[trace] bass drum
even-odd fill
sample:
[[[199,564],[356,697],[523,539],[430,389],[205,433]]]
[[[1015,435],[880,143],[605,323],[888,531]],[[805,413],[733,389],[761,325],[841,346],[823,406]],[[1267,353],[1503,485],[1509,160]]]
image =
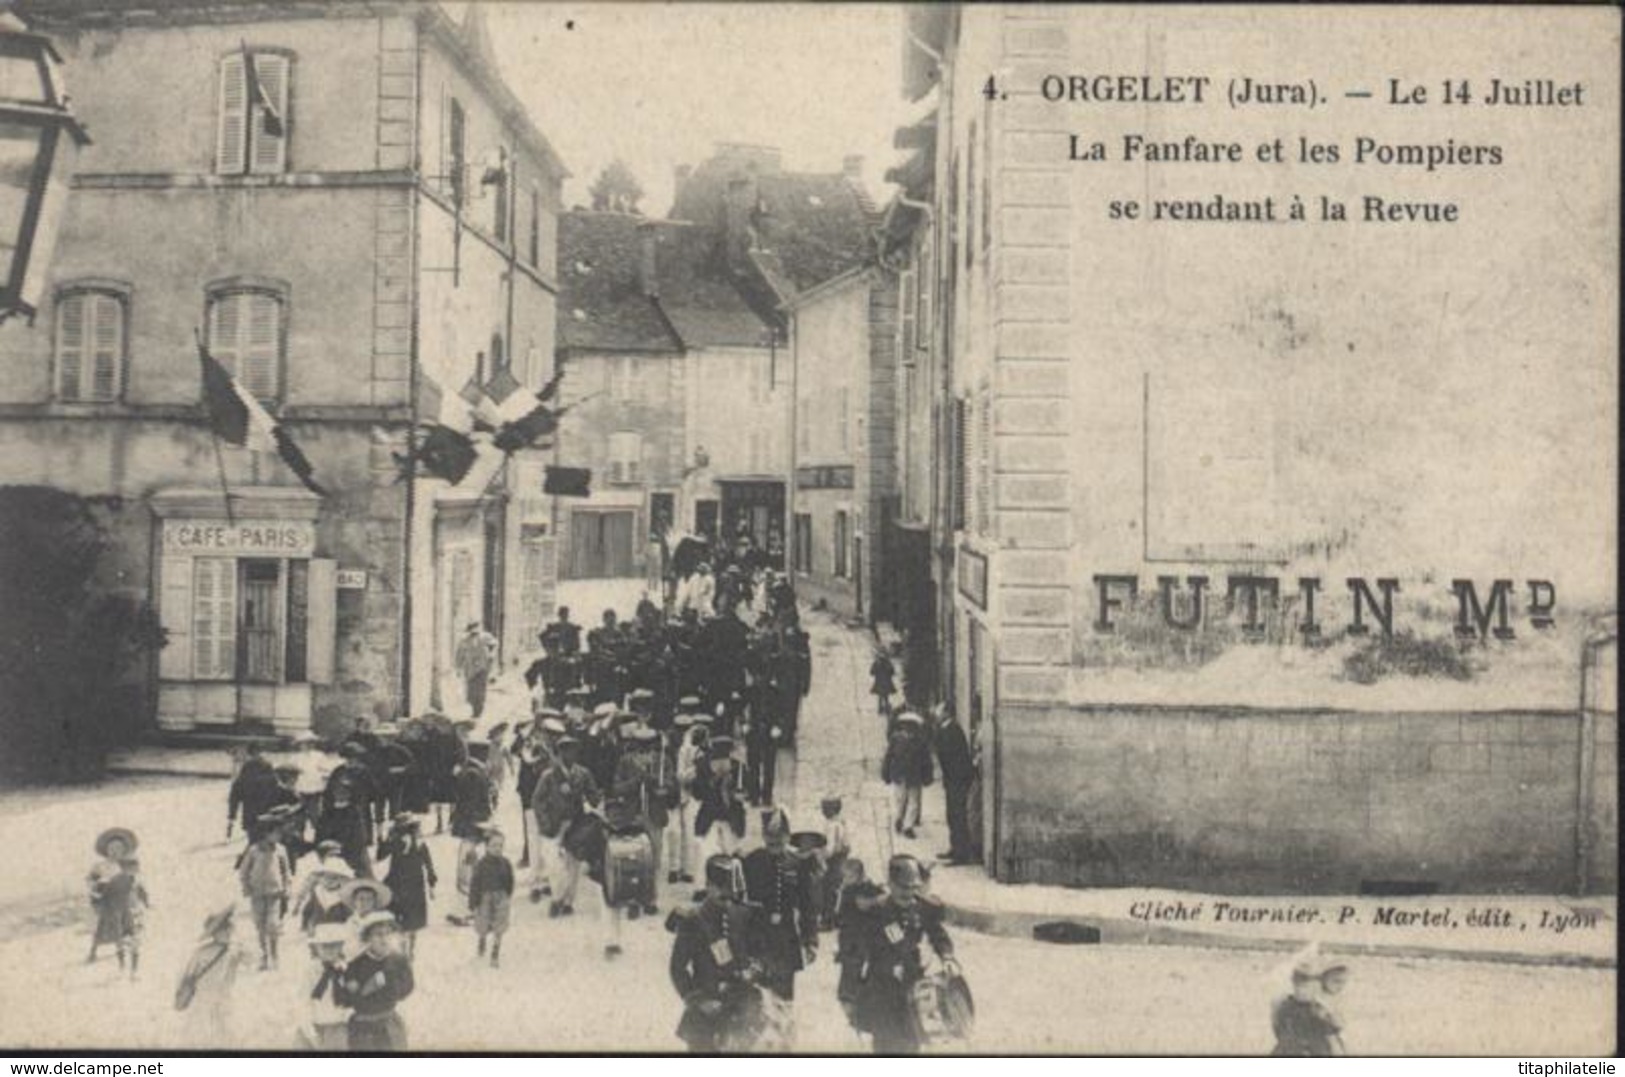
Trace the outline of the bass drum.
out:
[[[589,865],[595,865],[601,862],[606,843],[605,827],[601,819],[594,815],[582,814],[566,827],[562,839],[563,849],[576,859]]]

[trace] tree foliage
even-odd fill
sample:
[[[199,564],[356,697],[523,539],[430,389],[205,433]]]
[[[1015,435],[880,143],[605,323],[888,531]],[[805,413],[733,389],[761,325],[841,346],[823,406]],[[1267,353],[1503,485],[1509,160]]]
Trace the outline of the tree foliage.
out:
[[[145,706],[139,689],[124,679],[145,655],[163,645],[163,633],[148,602],[110,590],[98,580],[97,568],[113,541],[86,499],[57,489],[37,486],[0,486],[0,698],[1,778],[10,781],[78,780],[98,775],[109,747],[133,734],[143,721]]]
[[[639,213],[638,204],[645,192],[628,166],[618,158],[603,168],[589,189],[593,210],[629,213]]]

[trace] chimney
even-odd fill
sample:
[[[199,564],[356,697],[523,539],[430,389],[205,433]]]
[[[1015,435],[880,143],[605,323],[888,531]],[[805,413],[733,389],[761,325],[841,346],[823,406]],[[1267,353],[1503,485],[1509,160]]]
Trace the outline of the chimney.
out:
[[[865,158],[861,155],[848,155],[843,158],[842,171],[845,178],[855,183],[861,183]]]
[[[658,259],[659,228],[653,221],[645,221],[638,224],[637,228],[639,243],[639,285],[644,295],[653,298],[659,296]]]
[[[743,270],[748,253],[756,246],[752,216],[756,206],[757,196],[756,184],[753,177],[737,175],[728,181],[723,210],[724,243],[729,265],[736,270]]]

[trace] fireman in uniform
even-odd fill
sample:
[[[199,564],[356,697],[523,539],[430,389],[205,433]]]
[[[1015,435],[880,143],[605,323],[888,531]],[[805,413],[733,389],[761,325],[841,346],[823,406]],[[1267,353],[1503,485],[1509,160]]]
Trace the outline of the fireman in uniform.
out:
[[[706,891],[699,904],[673,911],[666,924],[675,935],[669,966],[671,980],[685,1007],[676,1033],[694,1053],[718,1052],[731,1022],[737,1020],[755,974],[752,922],[757,912],[740,901],[744,885],[739,861],[730,855],[710,856],[705,865]]]
[[[865,920],[856,1008],[872,1035],[875,1054],[918,1054],[921,1045],[919,1024],[914,1013],[914,987],[925,977],[925,960],[921,947],[927,943],[943,963],[956,972],[952,943],[944,927],[945,909],[941,902],[923,892],[928,876],[917,858],[904,854],[892,857],[888,865],[888,890]]]
[[[758,908],[758,952],[763,968],[762,984],[786,1000],[794,999],[794,975],[815,960],[818,943],[817,904],[811,864],[789,847],[790,829],[787,817],[780,808],[763,813],[763,846],[750,853],[743,862],[747,901]]]

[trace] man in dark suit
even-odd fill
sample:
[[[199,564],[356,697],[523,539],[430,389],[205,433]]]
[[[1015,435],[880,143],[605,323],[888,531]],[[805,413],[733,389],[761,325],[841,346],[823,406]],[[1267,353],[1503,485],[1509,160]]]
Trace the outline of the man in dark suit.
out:
[[[974,845],[968,823],[967,807],[969,792],[975,776],[975,769],[967,737],[952,712],[939,706],[936,716],[935,747],[942,774],[950,839],[950,848],[937,858],[955,864],[974,862]]]

